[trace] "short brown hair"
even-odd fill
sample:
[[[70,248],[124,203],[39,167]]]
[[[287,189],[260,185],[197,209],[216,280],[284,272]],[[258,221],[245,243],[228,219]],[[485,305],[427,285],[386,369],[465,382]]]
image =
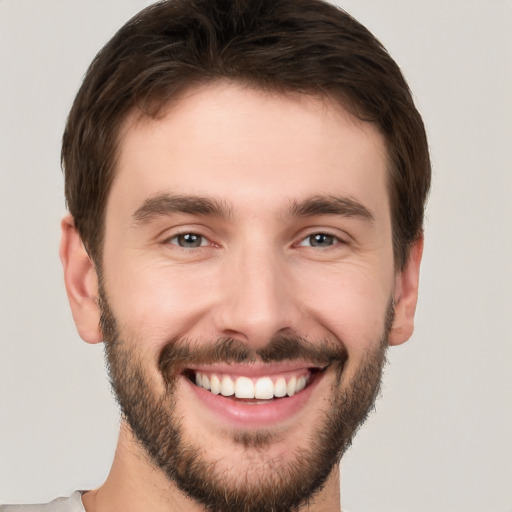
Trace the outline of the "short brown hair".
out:
[[[395,268],[404,268],[410,246],[422,233],[424,209],[430,183],[431,170],[425,129],[400,69],[381,44],[368,30],[344,11],[322,0],[169,0],[157,3],[143,10],[124,25],[97,55],[90,66],[70,112],[63,138],[62,155],[67,205],[90,256],[100,265],[104,230],[104,212],[115,169],[120,126],[132,110],[137,108],[149,116],[156,116],[171,99],[190,86],[220,79],[229,79],[268,90],[290,91],[334,97],[359,118],[377,125],[386,140],[389,159],[389,189],[392,219]]]

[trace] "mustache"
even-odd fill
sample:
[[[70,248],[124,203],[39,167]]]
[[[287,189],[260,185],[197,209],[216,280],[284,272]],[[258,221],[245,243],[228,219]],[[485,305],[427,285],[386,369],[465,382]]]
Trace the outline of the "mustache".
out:
[[[281,335],[271,339],[267,345],[256,349],[239,340],[229,337],[218,338],[207,343],[192,343],[190,339],[178,337],[170,341],[161,351],[158,364],[161,372],[165,375],[177,374],[187,367],[219,363],[248,364],[260,361],[267,363],[295,360],[304,360],[316,366],[325,367],[333,364],[344,365],[348,357],[346,349],[343,342],[324,339],[314,343],[302,337],[294,335]]]

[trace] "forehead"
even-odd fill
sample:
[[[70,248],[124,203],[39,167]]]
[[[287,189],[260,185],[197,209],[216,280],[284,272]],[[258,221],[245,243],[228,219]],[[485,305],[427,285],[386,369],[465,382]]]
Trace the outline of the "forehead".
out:
[[[113,206],[135,211],[143,199],[162,193],[208,196],[243,207],[253,203],[273,211],[286,200],[299,200],[305,197],[338,193],[348,196],[358,195],[357,200],[371,200],[386,211],[388,205],[387,190],[387,154],[383,137],[374,125],[357,120],[333,99],[296,93],[285,94],[268,92],[232,83],[220,82],[188,90],[177,99],[156,119],[132,112],[124,124],[121,135],[116,173],[107,210]]]

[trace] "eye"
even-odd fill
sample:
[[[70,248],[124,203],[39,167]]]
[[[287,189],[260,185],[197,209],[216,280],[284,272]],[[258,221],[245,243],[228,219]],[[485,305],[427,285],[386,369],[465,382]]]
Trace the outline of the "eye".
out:
[[[301,241],[298,245],[305,247],[312,247],[327,248],[341,242],[341,240],[335,236],[327,233],[316,233],[311,235],[310,235]]]
[[[205,246],[210,245],[208,241],[204,236],[194,233],[182,233],[177,235],[176,235],[168,240],[168,244],[169,243],[176,245],[182,248],[191,249]]]

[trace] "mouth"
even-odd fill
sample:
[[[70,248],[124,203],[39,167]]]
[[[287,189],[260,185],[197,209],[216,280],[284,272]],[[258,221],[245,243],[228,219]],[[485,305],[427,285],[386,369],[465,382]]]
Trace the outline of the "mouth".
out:
[[[294,396],[308,387],[317,374],[325,370],[320,368],[303,368],[295,370],[258,376],[231,374],[233,373],[203,370],[187,370],[186,375],[190,381],[198,387],[213,394],[257,404],[266,403],[271,400]]]
[[[183,374],[194,396],[202,406],[203,414],[213,413],[215,418],[238,428],[269,428],[290,420],[305,409],[315,388],[322,379],[328,366],[324,367],[301,366],[289,364],[270,365],[227,365],[187,369]]]

